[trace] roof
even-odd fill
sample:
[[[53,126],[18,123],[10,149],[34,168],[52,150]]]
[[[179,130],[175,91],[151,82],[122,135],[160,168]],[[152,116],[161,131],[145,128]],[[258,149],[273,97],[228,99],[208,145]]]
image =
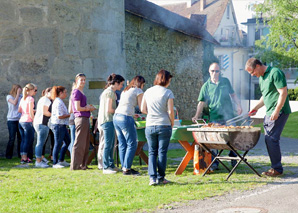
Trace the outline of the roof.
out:
[[[184,34],[210,42],[215,44],[219,44],[213,37],[204,27],[200,26],[195,22],[187,18],[181,16],[155,4],[144,0],[125,0],[125,11],[132,14],[148,20],[157,23],[166,27],[173,30],[180,32]]]
[[[169,5],[163,5],[163,7],[171,11],[187,18],[191,18],[191,14],[196,14],[207,15],[207,19],[206,28],[208,32],[212,35],[214,35],[221,21],[227,6],[229,0],[206,0],[206,5],[203,11],[201,11],[200,4],[200,0],[194,3],[193,3],[191,7],[187,7],[186,3]]]
[[[252,19],[247,19],[247,22],[240,23],[244,25],[252,24],[256,24],[258,22],[259,23],[263,23],[264,21],[268,22],[268,20],[264,20],[263,18],[250,18]]]

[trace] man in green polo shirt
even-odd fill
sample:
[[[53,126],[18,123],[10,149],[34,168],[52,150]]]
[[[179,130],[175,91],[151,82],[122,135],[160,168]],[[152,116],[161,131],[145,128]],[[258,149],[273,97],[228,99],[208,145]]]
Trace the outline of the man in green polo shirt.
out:
[[[279,139],[280,141],[280,136],[291,111],[288,98],[287,87],[286,79],[284,73],[279,69],[274,67],[268,66],[263,65],[261,61],[254,58],[250,58],[246,63],[245,69],[251,76],[255,76],[259,78],[259,83],[262,95],[262,96],[257,104],[252,110],[250,115],[255,115],[259,109],[265,105],[266,109],[266,114],[264,119],[264,123],[265,141],[270,159],[271,163],[271,168],[266,172],[261,173],[267,176],[275,177],[281,175],[283,172],[283,168],[281,162],[281,153]]]
[[[231,85],[230,81],[226,78],[222,77],[220,71],[218,63],[212,63],[209,68],[210,78],[203,85],[200,92],[198,99],[199,103],[198,102],[196,113],[192,120],[194,122],[200,117],[205,103],[208,105],[210,118],[209,117],[210,122],[214,123],[218,123],[224,125],[226,121],[236,116],[232,102],[231,97],[237,106],[237,112],[239,115],[243,112],[239,101]],[[217,170],[218,163],[217,161],[212,168]],[[230,152],[229,156],[234,157],[237,155],[233,152]],[[237,161],[232,161],[232,165],[236,165]]]

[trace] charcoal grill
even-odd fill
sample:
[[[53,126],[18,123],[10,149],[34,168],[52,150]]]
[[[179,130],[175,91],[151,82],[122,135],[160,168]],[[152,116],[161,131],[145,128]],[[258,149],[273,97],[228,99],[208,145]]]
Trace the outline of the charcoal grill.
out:
[[[259,176],[261,175],[247,162],[247,160],[245,157],[250,150],[256,145],[259,139],[261,131],[261,127],[252,127],[244,128],[246,127],[232,128],[224,128],[203,127],[199,128],[188,128],[187,130],[192,132],[195,142],[199,144],[202,148],[211,153],[214,157],[214,159],[203,174],[203,176],[206,174],[216,160],[223,165],[225,169],[229,170],[229,174],[226,180],[228,180],[240,163],[243,162],[255,173]],[[237,160],[237,164],[230,170],[221,160]],[[237,157],[226,157],[220,156],[224,150],[231,150],[236,153]],[[216,149],[220,150],[217,155],[210,149]],[[244,151],[243,155],[240,154],[239,151]]]

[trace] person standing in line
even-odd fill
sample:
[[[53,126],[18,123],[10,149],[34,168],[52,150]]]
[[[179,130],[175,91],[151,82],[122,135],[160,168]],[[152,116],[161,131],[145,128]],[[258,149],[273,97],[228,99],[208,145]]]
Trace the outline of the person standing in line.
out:
[[[35,167],[42,168],[46,168],[50,166],[46,163],[48,161],[43,161],[43,158],[42,153],[44,144],[49,132],[48,122],[51,116],[51,112],[49,110],[50,104],[51,106],[51,99],[50,101],[51,95],[51,87],[49,87],[42,92],[42,96],[39,100],[37,104],[36,113],[34,119],[34,128],[37,134],[37,143],[35,148],[35,152],[36,158]]]
[[[116,105],[116,101],[117,97],[115,91],[119,90],[123,87],[124,79],[121,75],[111,74],[107,80],[108,82],[105,88],[106,88],[101,95],[100,99],[100,103],[98,117],[98,130],[102,129],[103,133],[104,141],[103,166],[103,174],[115,174],[119,169],[114,165],[113,152],[113,147],[115,139],[115,130],[113,122],[113,114],[115,113]]]
[[[72,97],[72,93],[73,91],[76,87],[75,81],[72,86],[72,89],[71,94],[69,100],[68,110],[70,114],[69,122],[69,126],[70,132],[71,142],[68,148],[69,152],[70,152],[70,156],[71,156],[74,143],[75,139],[75,118],[72,107],[71,101]]]
[[[35,85],[31,83],[28,83],[23,89],[23,97],[20,102],[18,110],[22,114],[19,121],[19,129],[22,139],[20,151],[21,155],[21,164],[32,163],[32,161],[27,155],[31,146],[33,145],[34,137],[34,130],[33,126],[34,114],[34,99],[33,97],[36,93],[35,89]]]
[[[160,70],[156,76],[154,82],[154,86],[146,90],[142,101],[141,108],[142,113],[147,114],[145,133],[148,142],[149,152],[148,172],[150,177],[149,185],[166,184],[170,182],[165,179],[166,174],[165,174],[167,163],[167,153],[170,140],[172,132],[172,128],[174,124],[174,96],[171,90],[167,89],[171,82],[172,76],[168,71],[164,70]]]
[[[76,86],[72,93],[71,104],[72,102],[72,109],[75,116],[75,140],[72,151],[71,160],[71,165],[70,170],[84,170],[88,169],[87,164],[88,156],[89,152],[90,138],[90,121],[89,123],[90,112],[94,111],[95,107],[87,104],[87,99],[83,91],[86,81],[86,77],[84,73],[80,73],[76,75],[75,82]]]
[[[18,157],[21,157],[20,154],[21,137],[18,126],[19,126],[19,120],[22,114],[18,112],[19,103],[20,103],[22,96],[22,89],[20,85],[14,84],[13,84],[11,89],[9,93],[6,98],[8,106],[7,120],[7,124],[9,133],[9,140],[7,144],[6,153],[6,159],[12,159],[13,155],[14,148],[14,144],[16,136],[17,134],[17,149]]]
[[[291,112],[288,95],[287,88],[287,84],[286,79],[284,73],[280,69],[273,67],[264,65],[261,61],[255,58],[250,58],[246,63],[245,69],[251,76],[255,76],[259,78],[259,83],[262,96],[254,108],[252,108],[250,115],[252,116],[256,114],[259,109],[265,105],[266,109],[266,114],[264,119],[264,123],[265,141],[270,159],[271,163],[271,169],[261,174],[272,177],[275,177],[283,174],[283,169],[281,161],[280,136]]]
[[[55,143],[53,151],[53,168],[62,168],[71,165],[64,160],[67,149],[70,143],[70,138],[67,127],[69,118],[70,116],[67,108],[63,101],[67,96],[67,90],[62,86],[54,86],[52,89],[52,100],[54,100],[52,107],[52,113],[51,117],[52,129],[53,130]],[[59,150],[60,151],[59,162],[58,160]]]
[[[120,158],[121,163],[124,176],[125,175],[139,175],[139,172],[131,168],[133,160],[137,147],[137,135],[134,118],[133,117],[135,113],[135,108],[138,104],[140,107],[143,95],[143,88],[145,83],[145,79],[141,76],[135,76],[132,80],[128,86],[124,90],[121,94],[120,101],[113,118],[113,122],[115,127],[119,143],[118,145]]]
[[[236,103],[237,107],[237,113],[239,116],[242,112],[242,108],[240,103],[233,89],[229,80],[221,76],[220,68],[217,63],[213,63],[209,66],[209,70],[210,78],[203,85],[200,92],[198,99],[199,103],[198,102],[196,113],[192,120],[194,122],[200,117],[204,107],[205,103],[208,105],[210,117],[209,122],[216,123],[221,125],[225,125],[227,120],[234,118],[237,115],[234,111],[232,100]],[[219,162],[217,160],[212,166],[212,170],[218,169]],[[230,157],[236,157],[237,155],[232,151],[230,151],[229,154]],[[231,163],[232,166],[235,166],[237,162],[236,160],[232,160]]]

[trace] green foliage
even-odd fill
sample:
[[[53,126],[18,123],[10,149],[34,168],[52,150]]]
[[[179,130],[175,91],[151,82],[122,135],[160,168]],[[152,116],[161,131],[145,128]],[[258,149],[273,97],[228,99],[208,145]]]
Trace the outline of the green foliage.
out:
[[[294,89],[288,89],[288,92],[289,100],[294,101],[298,101],[298,87]]]
[[[260,18],[262,15],[265,26],[267,23],[270,27],[270,31],[268,35],[260,40],[256,42],[256,50],[258,53],[257,57],[261,59],[264,62],[273,62],[274,66],[278,65],[280,68],[293,67],[298,66],[298,42],[297,38],[298,26],[298,0],[287,0],[283,1],[279,0],[265,0],[264,3],[257,5],[256,10]]]

